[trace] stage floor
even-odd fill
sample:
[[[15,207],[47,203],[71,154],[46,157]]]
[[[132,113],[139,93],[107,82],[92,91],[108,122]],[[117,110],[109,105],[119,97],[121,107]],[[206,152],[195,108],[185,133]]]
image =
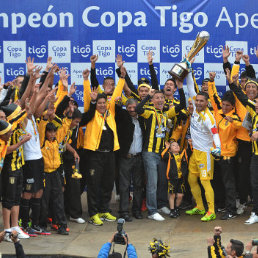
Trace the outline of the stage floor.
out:
[[[172,219],[165,215],[166,220],[162,222],[158,222],[147,219],[147,212],[144,212],[144,220],[138,220],[134,219],[133,222],[125,223],[124,228],[129,237],[129,242],[133,244],[136,248],[137,252],[139,258],[150,258],[151,256],[148,251],[148,246],[153,237],[160,239],[169,244],[171,248],[171,257],[189,258],[192,257],[207,257],[207,245],[206,238],[213,236],[213,228],[218,225],[223,227],[222,242],[225,246],[231,238],[243,241],[245,244],[252,239],[258,238],[258,223],[250,226],[244,225],[244,221],[249,217],[251,207],[249,207],[247,212],[240,217],[227,221],[223,221],[219,219],[206,223],[200,221],[200,216],[187,216],[183,214],[179,219]],[[102,245],[109,240],[116,229],[117,224],[113,222],[105,222],[103,226],[98,227],[88,224],[80,224],[69,222],[70,236],[63,236],[59,235],[54,232],[51,236],[40,236],[26,240],[21,240],[24,250],[26,254],[63,254],[73,256],[96,257]],[[5,254],[14,254],[14,248],[11,243],[3,242],[0,245],[0,253]],[[86,211],[86,195],[83,193],[83,218],[88,219]],[[116,215],[117,214],[118,204],[113,201],[111,207]],[[123,252],[124,246],[115,245],[115,250]],[[1,217],[0,224],[1,229],[3,229]]]

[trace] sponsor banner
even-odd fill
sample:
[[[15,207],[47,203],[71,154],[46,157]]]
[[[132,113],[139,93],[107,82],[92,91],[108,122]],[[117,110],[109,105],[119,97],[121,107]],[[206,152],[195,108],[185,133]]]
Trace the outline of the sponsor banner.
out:
[[[4,60],[4,63],[16,63],[14,64],[20,63],[24,63],[26,59],[26,41],[3,41]]]

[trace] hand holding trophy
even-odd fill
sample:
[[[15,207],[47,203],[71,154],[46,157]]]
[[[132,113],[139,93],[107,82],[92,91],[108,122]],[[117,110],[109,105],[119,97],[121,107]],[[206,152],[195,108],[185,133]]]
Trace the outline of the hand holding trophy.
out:
[[[208,32],[206,31],[200,31],[202,32],[198,33],[193,45],[190,50],[185,59],[178,64],[175,64],[169,72],[170,75],[182,81],[183,81],[185,77],[186,77],[190,70],[191,66],[190,62],[206,44],[208,41],[210,36]]]

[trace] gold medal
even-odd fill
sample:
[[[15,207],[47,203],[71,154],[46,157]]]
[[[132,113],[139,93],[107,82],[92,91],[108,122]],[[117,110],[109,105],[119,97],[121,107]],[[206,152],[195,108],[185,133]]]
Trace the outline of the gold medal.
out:
[[[157,130],[158,135],[159,134],[162,134],[162,129],[159,127]]]

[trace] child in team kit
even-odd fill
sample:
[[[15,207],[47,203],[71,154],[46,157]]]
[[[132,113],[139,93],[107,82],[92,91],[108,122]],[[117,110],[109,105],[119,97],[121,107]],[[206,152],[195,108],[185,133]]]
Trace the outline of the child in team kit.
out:
[[[184,180],[186,177],[188,170],[187,157],[185,149],[181,154],[180,151],[180,146],[175,140],[170,143],[166,143],[166,149],[162,152],[161,156],[167,163],[167,169],[166,174],[168,181],[169,202],[170,210],[170,218],[176,218],[180,216],[179,207],[182,201],[183,196],[185,191]]]

